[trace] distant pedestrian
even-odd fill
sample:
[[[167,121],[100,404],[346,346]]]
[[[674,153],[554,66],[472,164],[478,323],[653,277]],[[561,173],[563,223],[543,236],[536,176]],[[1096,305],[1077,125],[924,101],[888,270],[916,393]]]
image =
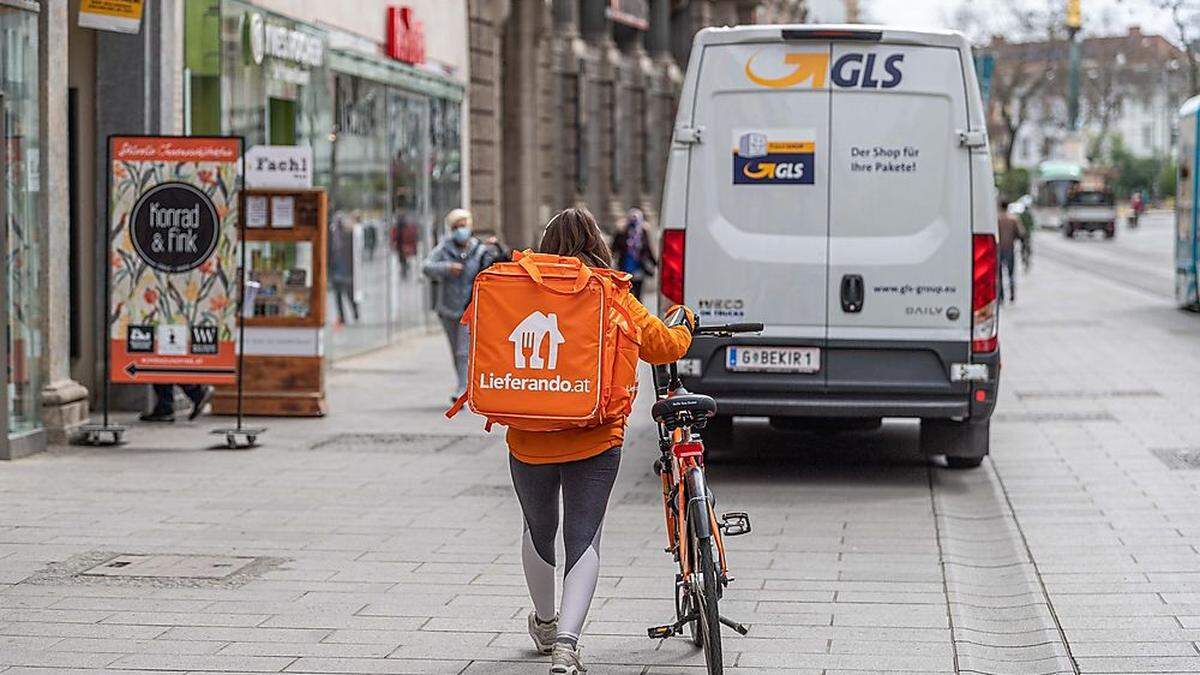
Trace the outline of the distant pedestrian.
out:
[[[187,419],[194,420],[202,413],[204,408],[211,400],[214,389],[210,386],[195,384],[183,384],[179,385],[165,384],[153,384],[154,404],[150,412],[144,412],[139,416],[139,420],[147,422],[174,422],[174,389],[177,385],[192,402],[193,406]]]
[[[1007,212],[1009,202],[1003,198],[999,201],[998,218],[999,246],[999,276],[997,280],[999,288],[999,298],[1002,303],[1007,299],[1004,290],[1004,278],[1007,277],[1009,289],[1007,300],[1015,303],[1015,242],[1019,239],[1024,247],[1026,240],[1025,231],[1018,219]]]
[[[632,276],[631,294],[640,301],[644,282],[647,276],[652,276],[656,268],[656,260],[648,231],[646,227],[644,214],[640,209],[634,208],[629,210],[624,225],[616,234],[612,243],[612,256],[617,268],[621,271],[628,273]]]
[[[405,280],[409,280],[412,260],[417,254],[420,231],[418,222],[412,212],[402,212],[392,232],[393,246],[397,254],[401,269],[401,277]]]
[[[473,220],[470,211],[459,208],[449,212],[445,219],[447,235],[424,260],[422,272],[436,283],[434,308],[440,319],[450,347],[458,383],[450,399],[455,400],[466,390],[469,343],[469,329],[459,322],[470,300],[474,279],[483,268],[486,258],[496,250],[473,236]]]
[[[1007,210],[1011,214],[1018,219],[1024,232],[1024,237],[1021,241],[1020,257],[1022,264],[1022,273],[1028,273],[1032,265],[1034,223],[1032,213],[1032,198],[1027,194],[1015,201],[1011,202]]]
[[[1140,190],[1133,192],[1130,202],[1131,214],[1129,223],[1130,227],[1136,228],[1138,226],[1141,214],[1145,211],[1145,201]]]
[[[330,235],[329,248],[331,279],[335,296],[338,317],[337,326],[345,325],[347,318],[344,303],[348,301],[355,321],[359,320],[359,308],[354,296],[354,222],[348,214],[339,213],[335,215]]]

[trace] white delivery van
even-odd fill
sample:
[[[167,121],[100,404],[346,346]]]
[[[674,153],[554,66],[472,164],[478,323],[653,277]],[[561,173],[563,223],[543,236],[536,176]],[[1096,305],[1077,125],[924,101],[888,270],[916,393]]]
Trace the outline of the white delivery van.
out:
[[[986,454],[999,374],[996,287],[996,202],[985,120],[968,41],[956,32],[895,30],[887,27],[796,25],[704,29],[695,36],[674,129],[662,211],[663,238],[661,292],[666,303],[683,302],[697,309],[702,323],[763,322],[767,328],[760,336],[697,339],[684,365],[686,387],[715,397],[721,416],[709,426],[716,441],[732,429],[732,416],[765,416],[778,426],[874,426],[883,417],[920,418],[923,444],[930,454],[945,454],[952,466],[976,466]]]

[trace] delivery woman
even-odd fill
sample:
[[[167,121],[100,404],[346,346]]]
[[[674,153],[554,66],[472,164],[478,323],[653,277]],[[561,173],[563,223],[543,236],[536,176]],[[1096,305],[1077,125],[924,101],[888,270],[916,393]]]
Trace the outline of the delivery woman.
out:
[[[528,618],[529,632],[538,650],[551,655],[550,674],[574,675],[585,671],[577,642],[598,581],[601,529],[609,497],[616,479],[627,419],[621,418],[596,427],[544,432],[509,429],[507,435],[513,484],[523,513],[522,564],[534,608]],[[666,323],[651,314],[626,290],[618,299],[641,332],[640,359],[657,365],[672,362],[686,354],[696,319],[686,307],[672,307]],[[560,211],[546,226],[538,250],[542,253],[576,257],[589,267],[611,268],[610,247],[606,244],[592,214],[583,208]],[[558,613],[555,609],[555,539],[557,535],[560,491],[563,510],[563,535],[566,557],[565,576]]]

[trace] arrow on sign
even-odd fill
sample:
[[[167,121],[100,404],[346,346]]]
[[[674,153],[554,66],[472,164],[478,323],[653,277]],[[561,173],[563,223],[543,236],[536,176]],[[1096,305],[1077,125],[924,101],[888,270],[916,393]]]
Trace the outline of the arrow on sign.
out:
[[[214,375],[233,375],[237,372],[235,368],[195,368],[139,366],[135,363],[130,363],[124,369],[127,374],[132,377],[136,377],[138,373],[157,374],[171,374],[186,375],[191,374]]]

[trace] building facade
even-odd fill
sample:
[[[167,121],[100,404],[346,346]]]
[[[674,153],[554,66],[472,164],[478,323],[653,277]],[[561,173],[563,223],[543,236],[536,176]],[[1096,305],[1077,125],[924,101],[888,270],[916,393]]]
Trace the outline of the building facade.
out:
[[[703,27],[759,22],[803,22],[806,8],[803,1],[713,0],[470,0],[470,49],[471,203],[478,225],[499,232],[510,246],[531,246],[552,213],[567,206],[586,205],[610,232],[630,207],[638,207],[656,224],[676,102],[694,34]]]
[[[1124,35],[1083,37],[1082,48],[1079,125],[1085,152],[1098,157],[1117,140],[1134,156],[1145,158],[1168,158],[1175,152],[1174,120],[1179,106],[1187,96],[1186,54],[1163,36],[1146,34],[1134,25]],[[996,57],[989,108],[989,135],[997,146],[994,153],[1004,169],[1004,158],[1010,158],[1012,167],[1033,168],[1044,160],[1060,158],[1069,137],[1067,86],[1068,44],[1064,41],[1009,42],[997,36],[983,49]]]
[[[69,144],[71,264],[68,334],[70,374],[90,390],[93,407],[98,406],[103,376],[104,291],[106,138],[113,134],[210,134],[242,136],[247,148],[261,144],[309,146],[313,154],[313,184],[328,189],[331,236],[344,243],[326,263],[343,281],[329,292],[321,350],[332,359],[384,346],[406,333],[427,328],[430,289],[419,273],[419,262],[440,235],[440,220],[449,209],[468,203],[466,88],[469,67],[466,0],[357,1],[353,12],[331,12],[329,3],[316,0],[164,0],[145,3],[140,32],[129,34],[92,30],[78,26],[79,0],[63,0],[69,75]],[[146,386],[113,386],[111,398],[116,409],[139,409],[145,405]]]

